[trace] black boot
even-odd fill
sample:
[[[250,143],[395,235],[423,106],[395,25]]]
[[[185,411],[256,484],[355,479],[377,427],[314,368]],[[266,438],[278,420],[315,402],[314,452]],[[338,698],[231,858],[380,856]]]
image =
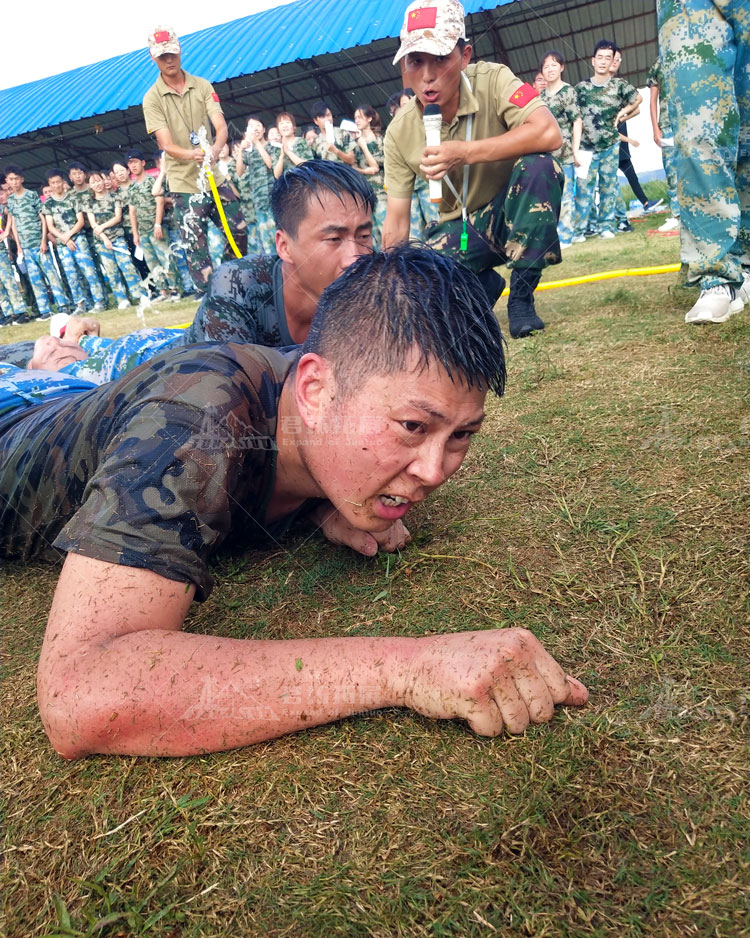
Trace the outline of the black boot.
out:
[[[482,284],[490,305],[493,309],[495,304],[500,297],[505,287],[505,280],[492,267],[477,274],[478,278]]]
[[[541,277],[541,269],[513,269],[511,276],[507,311],[508,315],[510,335],[514,338],[521,338],[527,336],[533,332],[544,330],[545,324],[537,314],[534,305],[534,291]]]

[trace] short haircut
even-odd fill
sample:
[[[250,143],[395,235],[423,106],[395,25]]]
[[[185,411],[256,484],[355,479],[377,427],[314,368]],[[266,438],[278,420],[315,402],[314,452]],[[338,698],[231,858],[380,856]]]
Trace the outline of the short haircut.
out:
[[[318,100],[311,106],[310,115],[313,120],[324,115],[327,111],[331,110],[329,104],[322,100]]]
[[[275,125],[278,129],[279,122],[283,119],[287,119],[290,120],[296,132],[297,126],[296,121],[294,117],[291,113],[286,111],[283,111],[276,115]]]
[[[24,177],[24,173],[23,169],[19,166],[15,164],[9,164],[4,167],[4,172],[5,176],[12,174]]]
[[[47,172],[46,177],[48,183],[52,178],[59,177],[64,180],[66,179],[67,175],[64,171],[59,168],[52,168]]]
[[[87,168],[83,163],[76,161],[73,162],[69,163],[67,168],[69,174],[70,170],[76,169],[87,173]]]
[[[99,169],[95,168],[90,170],[86,174],[86,181],[89,181],[92,176],[96,175],[102,177],[103,179],[109,175],[107,170]]]
[[[400,105],[400,100],[403,94],[403,91],[399,91],[394,93],[389,96],[386,102],[386,106],[392,114],[399,109]]]
[[[265,129],[265,123],[259,116],[255,115],[250,115],[247,120],[247,125],[252,121],[256,121]]]
[[[382,123],[379,115],[375,109],[369,104],[361,104],[355,107],[355,114],[358,109],[371,121],[370,125],[373,132],[377,134],[382,134]]]
[[[600,39],[595,45],[592,57],[596,56],[599,51],[604,50],[610,50],[614,53],[619,51],[617,45],[612,41],[604,39]]]
[[[325,160],[308,160],[286,172],[275,182],[271,195],[271,208],[277,228],[284,230],[291,238],[296,238],[300,223],[306,216],[311,199],[326,191],[332,192],[342,202],[347,195],[364,208],[373,211],[375,204],[374,191],[366,176],[356,172],[347,165]]]
[[[127,165],[127,160],[121,159],[117,159],[111,164],[111,169],[114,170],[115,166],[119,165],[123,167],[129,173]]]
[[[548,58],[552,58],[556,62],[562,66],[565,66],[566,62],[563,55],[560,51],[552,49],[545,52],[540,61],[540,70],[543,68],[544,64]]]
[[[460,54],[462,54],[467,44],[467,40],[460,36],[457,41],[456,46],[458,49]]]
[[[503,337],[495,315],[476,275],[450,258],[427,247],[404,243],[390,250],[361,256],[324,291],[301,353],[315,352],[330,362],[337,382],[337,393],[346,398],[372,375],[391,375],[405,370],[412,350],[419,352],[418,371],[433,363],[442,366],[453,381],[503,394],[506,376]]]

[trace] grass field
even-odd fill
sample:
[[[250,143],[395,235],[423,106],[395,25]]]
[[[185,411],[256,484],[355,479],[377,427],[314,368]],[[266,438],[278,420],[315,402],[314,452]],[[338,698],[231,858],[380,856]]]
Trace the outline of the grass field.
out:
[[[479,739],[457,722],[434,723],[405,711],[381,711],[245,750],[187,759],[97,758],[65,763],[50,749],[36,713],[34,670],[56,576],[48,567],[9,565],[4,574],[3,770],[5,798],[4,934],[11,938],[51,936],[300,936],[304,938],[339,936],[612,936],[750,936],[750,673],[748,549],[750,422],[750,312],[717,327],[687,327],[682,319],[695,297],[670,275],[615,280],[539,293],[537,307],[549,326],[545,334],[509,344],[509,388],[504,401],[490,401],[487,424],[458,475],[410,518],[415,541],[401,557],[368,560],[301,535],[280,552],[224,556],[215,564],[219,588],[189,618],[189,629],[243,637],[410,634],[520,625],[530,628],[592,693],[586,708],[559,710],[553,722],[517,738]],[[635,234],[573,246],[546,281],[621,268],[676,262],[679,239],[647,235],[665,216],[637,221]],[[188,303],[148,318],[148,325],[185,322],[194,307]],[[106,335],[139,327],[133,313],[104,316]]]

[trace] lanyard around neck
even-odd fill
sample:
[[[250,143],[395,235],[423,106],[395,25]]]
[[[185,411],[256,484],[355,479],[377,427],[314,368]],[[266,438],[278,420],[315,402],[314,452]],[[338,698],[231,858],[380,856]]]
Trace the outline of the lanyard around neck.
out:
[[[460,197],[455,187],[446,173],[444,180],[458,202],[461,206],[461,210],[463,225],[460,241],[460,250],[465,251],[468,246],[468,234],[467,230],[468,218],[467,206],[468,198],[469,172],[469,165],[465,164],[463,168],[463,197]],[[466,141],[470,142],[472,137],[473,113],[467,115],[466,130]],[[469,93],[473,93],[473,90],[465,72],[461,72],[461,77],[465,84]]]

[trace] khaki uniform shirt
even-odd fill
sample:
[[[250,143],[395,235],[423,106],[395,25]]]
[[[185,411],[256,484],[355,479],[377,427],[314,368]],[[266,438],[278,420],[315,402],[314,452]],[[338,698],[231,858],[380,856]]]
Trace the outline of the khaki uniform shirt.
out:
[[[450,124],[442,123],[441,140],[466,140],[467,115],[474,114],[471,139],[476,140],[499,136],[523,124],[531,113],[543,105],[537,94],[528,92],[525,96],[526,104],[518,107],[510,98],[523,83],[507,66],[481,61],[467,66],[465,73],[473,89],[470,93],[462,78],[457,114]],[[399,110],[388,128],[385,139],[385,186],[388,196],[410,199],[425,146],[423,115],[415,97]],[[469,166],[468,211],[472,212],[489,203],[508,182],[515,159],[475,164]],[[442,188],[443,197],[440,207],[440,221],[461,217],[461,206],[445,183]],[[463,194],[463,166],[448,174],[459,195]]]
[[[202,78],[184,72],[186,86],[181,96],[168,88],[161,75],[145,95],[143,102],[144,118],[148,134],[153,134],[162,129],[168,129],[175,144],[186,149],[193,149],[194,145],[190,139],[191,131],[198,133],[202,125],[206,128],[208,141],[212,144],[214,137],[210,115],[222,113],[219,99],[210,82]],[[177,193],[195,193],[200,191],[197,181],[201,165],[192,160],[177,160],[166,153],[166,169],[168,185],[171,191]],[[223,174],[214,166],[213,174],[218,187],[224,180]]]

